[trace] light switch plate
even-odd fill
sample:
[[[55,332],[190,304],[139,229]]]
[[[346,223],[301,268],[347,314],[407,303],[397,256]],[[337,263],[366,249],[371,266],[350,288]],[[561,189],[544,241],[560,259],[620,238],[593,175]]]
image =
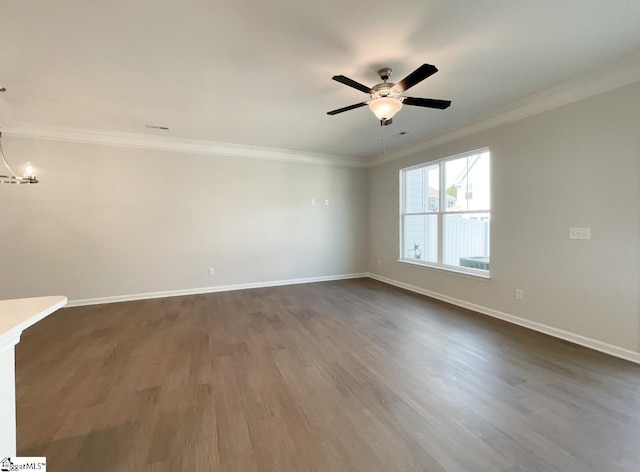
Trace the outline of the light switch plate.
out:
[[[590,240],[590,228],[578,227],[572,227],[570,228],[569,229],[569,239],[580,240]]]

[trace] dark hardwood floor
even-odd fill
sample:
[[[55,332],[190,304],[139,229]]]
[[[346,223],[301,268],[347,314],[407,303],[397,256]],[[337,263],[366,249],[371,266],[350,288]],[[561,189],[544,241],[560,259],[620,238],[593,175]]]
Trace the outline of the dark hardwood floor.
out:
[[[531,471],[586,472],[640,471],[640,366],[367,279],[352,280],[63,309],[26,331],[17,351],[18,453],[30,456],[47,456],[49,470],[56,472],[189,472],[193,471],[362,472],[430,471],[511,472]]]

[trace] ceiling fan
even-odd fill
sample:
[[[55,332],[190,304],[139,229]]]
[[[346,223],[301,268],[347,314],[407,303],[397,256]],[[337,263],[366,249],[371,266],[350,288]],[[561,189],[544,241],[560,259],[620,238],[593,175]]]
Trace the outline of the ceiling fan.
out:
[[[392,72],[392,68],[381,68],[378,73],[383,82],[375,85],[370,88],[343,75],[335,75],[332,79],[343,84],[364,92],[370,96],[370,100],[327,112],[328,115],[334,115],[368,105],[371,110],[380,121],[382,127],[391,124],[393,116],[405,105],[442,109],[450,107],[451,101],[422,98],[406,97],[402,95],[405,91],[439,71],[433,64],[423,64],[397,84],[387,82]]]

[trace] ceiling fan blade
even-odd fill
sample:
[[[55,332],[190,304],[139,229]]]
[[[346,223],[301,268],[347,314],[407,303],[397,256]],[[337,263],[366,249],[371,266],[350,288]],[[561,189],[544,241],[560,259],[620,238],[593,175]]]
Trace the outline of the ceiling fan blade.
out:
[[[366,102],[363,102],[356,104],[345,107],[327,112],[328,115],[334,115],[354,109],[365,106],[369,103]]]
[[[372,92],[371,88],[368,87],[349,78],[343,75],[337,75],[332,77],[332,79],[343,84],[351,87],[361,91],[368,94]]]
[[[429,64],[424,64],[418,68],[393,87],[397,92],[402,93],[422,81],[434,74],[439,70],[433,65]]]
[[[403,105],[407,105],[424,107],[440,109],[446,109],[451,105],[451,101],[447,100],[442,100],[422,98],[406,97],[402,100]]]

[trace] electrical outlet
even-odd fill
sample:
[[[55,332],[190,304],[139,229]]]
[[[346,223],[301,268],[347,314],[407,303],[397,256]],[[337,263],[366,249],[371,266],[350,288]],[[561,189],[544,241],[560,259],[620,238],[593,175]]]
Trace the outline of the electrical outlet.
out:
[[[311,205],[316,205],[316,199],[311,199]]]
[[[325,206],[328,206],[329,204],[329,200],[327,199],[324,200]]]
[[[519,289],[519,288],[515,290],[515,298],[519,300],[523,300],[524,298],[524,293],[523,289]]]
[[[214,268],[209,268],[208,270],[208,274],[209,276],[213,276],[215,275],[215,271]]]

